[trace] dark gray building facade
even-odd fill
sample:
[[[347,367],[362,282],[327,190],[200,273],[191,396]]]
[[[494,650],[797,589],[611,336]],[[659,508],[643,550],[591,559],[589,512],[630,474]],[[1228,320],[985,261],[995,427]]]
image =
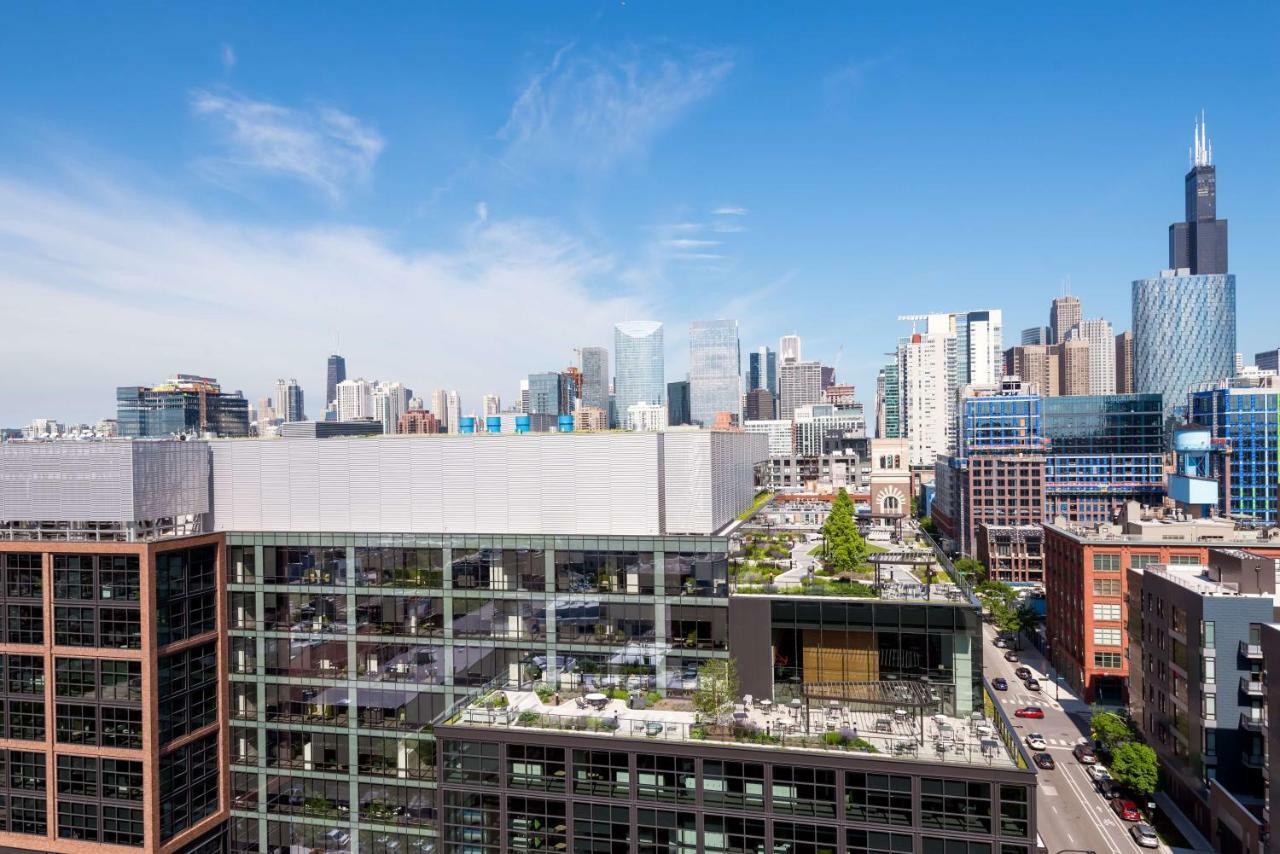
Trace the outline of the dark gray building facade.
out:
[[[326,390],[326,406],[332,405],[336,400],[336,389],[338,384],[347,379],[345,358],[336,354],[328,356],[327,367]]]
[[[690,384],[687,380],[667,383],[668,424],[672,426],[687,425],[691,423]]]

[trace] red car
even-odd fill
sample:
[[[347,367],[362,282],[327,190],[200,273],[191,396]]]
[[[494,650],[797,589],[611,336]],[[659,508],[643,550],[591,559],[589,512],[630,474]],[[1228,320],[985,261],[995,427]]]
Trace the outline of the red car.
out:
[[[1036,706],[1028,706],[1026,707],[1017,709],[1014,713],[1016,717],[1027,718],[1041,719],[1045,717],[1043,709]]]
[[[1136,822],[1142,820],[1136,804],[1132,801],[1123,799],[1118,797],[1111,800],[1111,806],[1114,812],[1121,818],[1126,821]]]

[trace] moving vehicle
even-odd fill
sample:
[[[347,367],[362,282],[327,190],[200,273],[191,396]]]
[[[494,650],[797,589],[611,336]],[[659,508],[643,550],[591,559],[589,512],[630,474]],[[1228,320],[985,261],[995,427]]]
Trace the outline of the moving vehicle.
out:
[[[1045,717],[1044,710],[1037,706],[1028,706],[1015,710],[1015,716],[1025,718],[1041,719]]]
[[[1136,805],[1133,801],[1124,799],[1119,797],[1115,797],[1110,801],[1112,810],[1121,818],[1126,821],[1137,822],[1141,820],[1141,816]]]
[[[1004,655],[1004,659],[1009,662],[1016,662],[1020,660],[1016,652],[1012,650],[1008,650]]]
[[[1018,679],[1025,680],[1032,677],[1033,675],[1030,669],[1024,665],[1015,669],[1015,674]]]
[[[1056,765],[1052,755],[1046,752],[1035,753],[1033,758],[1037,766],[1042,769],[1049,770],[1054,770]]]
[[[1138,846],[1145,848],[1159,848],[1160,844],[1159,839],[1155,831],[1149,824],[1143,823],[1138,823],[1130,826],[1130,834]]]
[[[1006,679],[1002,677],[997,677],[992,680],[992,687],[996,690],[1004,691],[1008,689],[1008,683]]]
[[[1028,690],[1037,692],[1041,690],[1040,682],[1032,677],[1024,681],[1024,687]]]
[[[1082,743],[1076,745],[1073,749],[1073,754],[1077,761],[1086,766],[1095,765],[1098,761],[1095,753],[1089,745]]]
[[[1047,749],[1047,743],[1044,738],[1040,733],[1030,733],[1025,738],[1025,742],[1032,750],[1043,751]]]

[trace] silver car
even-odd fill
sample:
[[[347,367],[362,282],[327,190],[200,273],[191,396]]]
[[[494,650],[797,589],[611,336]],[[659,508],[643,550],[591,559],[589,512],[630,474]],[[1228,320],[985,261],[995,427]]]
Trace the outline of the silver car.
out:
[[[1159,838],[1154,830],[1149,824],[1143,823],[1132,824],[1129,832],[1138,846],[1145,848],[1160,848]]]

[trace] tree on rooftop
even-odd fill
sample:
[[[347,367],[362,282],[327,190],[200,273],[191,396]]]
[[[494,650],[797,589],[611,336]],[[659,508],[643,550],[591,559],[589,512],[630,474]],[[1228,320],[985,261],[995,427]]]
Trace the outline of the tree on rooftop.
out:
[[[728,712],[732,710],[733,705],[739,698],[740,686],[735,664],[732,659],[712,659],[698,669],[698,685],[693,698],[695,707],[704,718],[717,721]]]

